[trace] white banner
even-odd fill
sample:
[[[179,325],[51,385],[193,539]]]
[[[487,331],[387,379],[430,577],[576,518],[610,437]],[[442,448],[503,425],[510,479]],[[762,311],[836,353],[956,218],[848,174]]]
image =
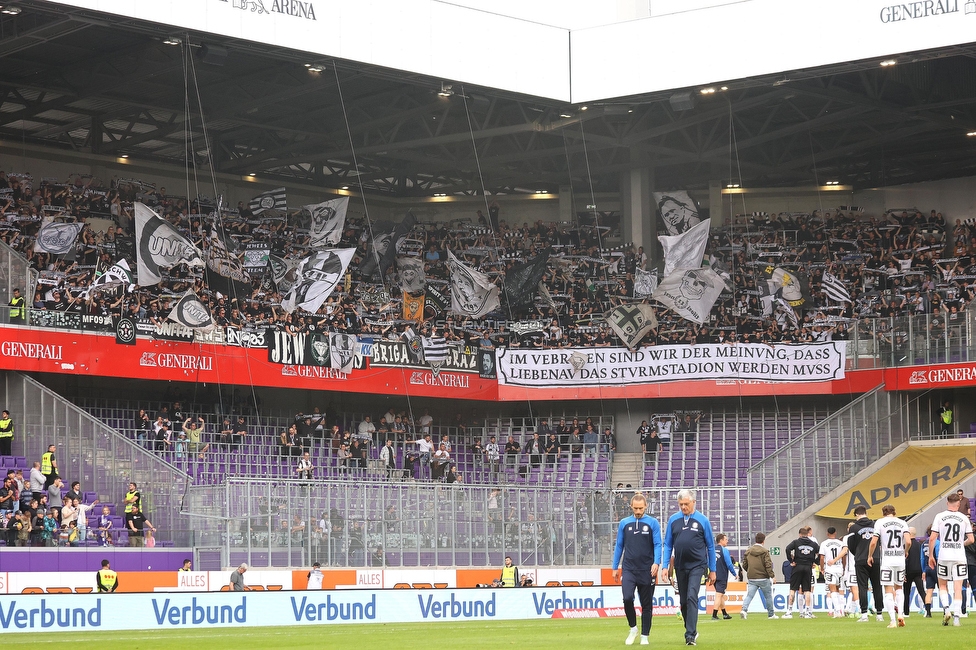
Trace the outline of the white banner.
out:
[[[846,341],[832,341],[826,343],[802,345],[726,344],[705,344],[643,347],[633,351],[623,348],[532,350],[500,348],[497,353],[498,379],[501,385],[533,387],[615,386],[706,379],[752,379],[770,382],[814,382],[844,379],[845,373]],[[578,370],[571,361],[572,355],[578,352],[586,357],[586,361]]]
[[[325,623],[390,623],[474,620],[509,620],[548,619],[556,609],[622,607],[621,589],[614,587],[553,588],[524,589],[409,589],[375,591],[359,590],[285,592],[126,594],[62,594],[0,596],[0,630],[7,632],[25,632],[73,630],[192,629],[320,624]]]

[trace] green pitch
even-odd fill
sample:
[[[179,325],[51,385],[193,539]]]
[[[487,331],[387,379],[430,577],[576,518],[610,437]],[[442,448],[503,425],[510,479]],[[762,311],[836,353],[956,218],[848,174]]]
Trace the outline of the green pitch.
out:
[[[95,647],[107,643],[112,647],[156,649],[283,648],[290,649],[353,648],[357,650],[420,650],[484,648],[550,649],[623,648],[628,629],[624,619],[590,619],[584,620],[507,621],[485,622],[301,626],[262,628],[233,628],[206,630],[151,630],[135,632],[4,634],[3,648],[52,648],[56,646]],[[854,619],[829,619],[822,615],[814,620],[797,619],[768,621],[761,612],[745,620],[714,621],[704,617],[700,620],[698,647],[726,650],[765,648],[808,650],[812,647],[865,648],[903,647],[922,648],[937,643],[944,648],[971,644],[976,627],[976,619],[963,619],[961,628],[943,627],[940,618],[925,619],[916,615],[910,616],[904,629],[886,629],[887,623],[856,623]],[[650,639],[652,646],[672,648],[684,647],[682,623],[673,616],[655,617]]]

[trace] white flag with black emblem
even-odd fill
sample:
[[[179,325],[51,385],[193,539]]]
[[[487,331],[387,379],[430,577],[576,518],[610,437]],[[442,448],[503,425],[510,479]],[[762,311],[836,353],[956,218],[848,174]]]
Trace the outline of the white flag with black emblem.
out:
[[[634,349],[647,334],[657,326],[657,320],[653,309],[650,305],[642,304],[634,305],[621,305],[610,311],[607,315],[606,319],[611,328],[621,340],[627,348]]]
[[[448,267],[450,271],[451,287],[451,311],[474,318],[478,318],[500,307],[500,289],[491,282],[487,275],[472,268],[458,260],[450,250],[448,250]]]
[[[84,223],[69,223],[52,221],[44,221],[37,235],[34,247],[35,252],[42,252],[54,255],[65,255],[72,250],[79,234],[84,227]]]
[[[652,299],[659,302],[685,319],[700,324],[704,323],[717,298],[725,287],[725,282],[718,274],[708,268],[677,271],[663,280],[653,294]]]
[[[179,300],[168,315],[168,319],[193,330],[212,331],[216,326],[209,310],[192,290],[188,290]]]
[[[424,261],[417,257],[399,257],[396,263],[400,281],[400,287],[404,292],[416,294],[422,292],[426,285]]]
[[[345,272],[356,251],[355,247],[347,249],[328,249],[315,252],[302,260],[297,268],[296,281],[282,302],[282,308],[289,313],[294,312],[299,307],[310,313],[316,313],[321,306],[342,280]]]
[[[168,269],[180,263],[185,263],[192,267],[203,267],[204,262],[197,248],[173,226],[156,214],[152,209],[140,202],[135,202],[135,212],[137,267],[137,280],[139,286],[151,286],[161,281],[163,269]]]
[[[316,204],[306,205],[302,208],[309,213],[311,218],[310,225],[310,236],[309,245],[313,250],[333,246],[339,243],[344,228],[349,200],[349,197],[341,197]]]
[[[355,358],[355,354],[358,341],[357,336],[341,333],[330,333],[331,353],[331,367],[340,371],[345,374],[351,373],[353,369]]]
[[[634,289],[633,287],[634,298],[641,299],[650,298],[657,287],[658,283],[657,274],[637,268],[634,279]]]
[[[251,199],[249,203],[249,208],[254,216],[269,217],[281,216],[287,213],[286,189],[282,187],[261,194]]]
[[[659,236],[665,259],[664,277],[669,277],[675,270],[694,269],[701,267],[709,235],[710,221],[705,220],[679,234],[671,236]]]
[[[845,284],[838,278],[829,271],[825,270],[822,277],[822,292],[826,294],[829,299],[838,302],[851,302],[851,298],[850,293]]]
[[[81,295],[87,299],[91,294],[114,289],[120,286],[127,288],[133,284],[133,277],[127,261],[123,258],[113,265],[105,272],[97,276],[93,283]]]

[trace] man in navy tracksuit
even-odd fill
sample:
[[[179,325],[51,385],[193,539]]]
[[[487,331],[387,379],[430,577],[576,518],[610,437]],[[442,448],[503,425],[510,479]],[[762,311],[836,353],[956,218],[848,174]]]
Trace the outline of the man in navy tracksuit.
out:
[[[708,573],[708,585],[714,584],[716,577],[716,558],[713,532],[709,520],[695,509],[695,492],[691,490],[680,490],[677,496],[679,511],[669,519],[664,534],[661,572],[666,576],[673,555],[676,578],[675,587],[680,595],[680,607],[685,626],[685,645],[694,646],[698,636],[697,629],[699,593],[702,576]]]
[[[618,528],[612,566],[615,581],[621,578],[620,560],[623,554],[622,592],[624,608],[630,631],[625,643],[632,646],[637,636],[636,615],[634,603],[635,588],[639,596],[642,608],[640,645],[649,645],[648,637],[652,622],[654,588],[661,559],[662,541],[659,522],[655,518],[645,514],[646,498],[638,492],[632,498],[630,504],[634,515],[622,519]]]

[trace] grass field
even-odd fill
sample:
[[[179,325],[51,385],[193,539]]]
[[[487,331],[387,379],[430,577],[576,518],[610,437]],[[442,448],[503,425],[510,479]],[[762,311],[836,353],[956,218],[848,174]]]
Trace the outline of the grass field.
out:
[[[351,648],[358,650],[388,650],[458,648],[563,648],[567,650],[623,647],[627,629],[624,619],[589,619],[583,620],[509,621],[487,622],[296,626],[287,627],[196,630],[160,630],[129,632],[27,634],[4,634],[3,648],[43,648],[69,644],[75,647],[114,647],[155,649],[176,648],[233,649],[268,648],[304,649]],[[823,648],[928,648],[937,640],[942,647],[971,646],[976,635],[976,619],[963,619],[961,628],[943,627],[940,618],[925,619],[916,615],[909,618],[905,628],[887,630],[885,622],[856,623],[854,619],[832,620],[821,614],[816,620],[795,619],[768,621],[761,612],[747,620],[712,621],[703,617],[700,621],[698,647],[728,650],[761,648],[771,650]],[[682,622],[673,616],[656,616],[650,638],[652,646],[672,648],[685,647]]]

